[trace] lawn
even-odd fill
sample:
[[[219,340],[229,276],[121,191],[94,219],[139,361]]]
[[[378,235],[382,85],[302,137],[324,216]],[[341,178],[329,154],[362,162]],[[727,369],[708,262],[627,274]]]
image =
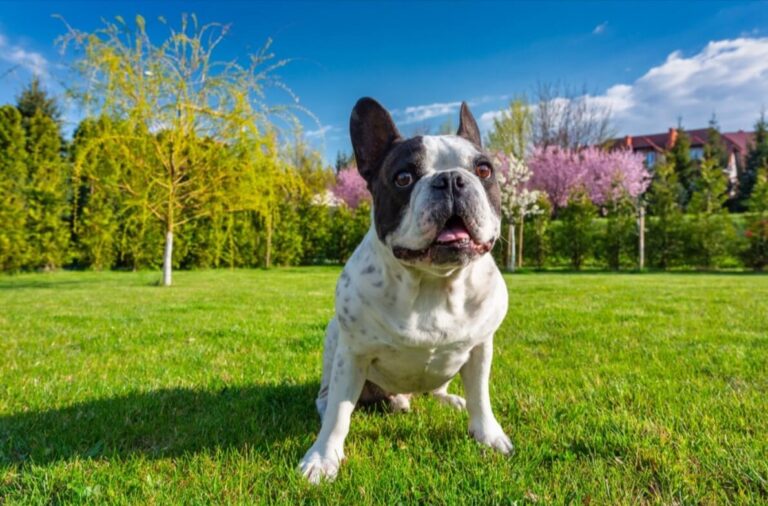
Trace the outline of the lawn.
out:
[[[768,276],[729,274],[524,274],[507,277],[511,309],[497,337],[491,388],[496,415],[517,447],[510,459],[482,449],[466,435],[466,416],[423,396],[414,400],[412,413],[396,415],[375,411],[355,412],[346,448],[348,459],[335,483],[311,488],[294,470],[320,425],[312,403],[319,384],[323,329],[331,314],[337,268],[298,268],[277,270],[179,272],[171,289],[158,288],[156,273],[55,273],[0,277],[0,504],[61,502],[172,503],[242,502],[249,503],[345,502],[350,504],[373,503],[680,503],[768,503]]]

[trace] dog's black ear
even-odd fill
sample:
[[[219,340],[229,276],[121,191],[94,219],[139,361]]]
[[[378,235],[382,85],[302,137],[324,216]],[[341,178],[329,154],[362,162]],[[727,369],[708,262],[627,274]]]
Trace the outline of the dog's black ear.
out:
[[[478,126],[466,102],[462,102],[461,107],[459,125],[457,135],[469,141],[479,149],[482,149],[481,136]]]
[[[387,154],[400,135],[390,115],[385,108],[372,98],[365,97],[360,99],[356,104],[352,112],[350,120],[350,134],[358,170],[363,178],[368,182],[369,188]]]

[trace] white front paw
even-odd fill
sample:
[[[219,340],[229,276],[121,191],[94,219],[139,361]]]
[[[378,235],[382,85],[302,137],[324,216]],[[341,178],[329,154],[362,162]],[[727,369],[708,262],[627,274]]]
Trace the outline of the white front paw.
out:
[[[311,448],[305,455],[300,462],[299,467],[302,474],[308,481],[314,484],[318,484],[324,480],[329,481],[333,481],[337,474],[343,457],[338,453],[331,452],[330,456],[321,454],[320,452]]]
[[[509,438],[504,432],[498,422],[494,421],[492,423],[488,423],[476,426],[470,425],[469,431],[476,441],[484,445],[489,446],[505,455],[512,454],[514,447]]]

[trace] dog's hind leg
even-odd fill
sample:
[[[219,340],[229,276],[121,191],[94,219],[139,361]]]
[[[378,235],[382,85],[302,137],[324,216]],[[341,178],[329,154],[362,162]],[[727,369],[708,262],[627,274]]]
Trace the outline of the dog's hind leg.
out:
[[[466,409],[466,403],[465,399],[457,395],[447,393],[450,380],[437,389],[434,390],[430,393],[440,402],[461,411]]]
[[[411,394],[392,394],[387,392],[371,381],[366,381],[356,406],[365,407],[380,405],[386,406],[392,412],[397,413],[410,411],[410,402]]]
[[[329,385],[333,368],[333,360],[336,350],[339,332],[336,318],[334,317],[327,326],[323,354],[321,383],[317,398],[315,402],[317,410],[322,421],[327,406]]]

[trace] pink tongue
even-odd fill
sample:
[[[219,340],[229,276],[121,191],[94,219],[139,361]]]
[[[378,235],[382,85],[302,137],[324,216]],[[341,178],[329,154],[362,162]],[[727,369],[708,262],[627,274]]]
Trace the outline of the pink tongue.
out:
[[[455,225],[453,226],[447,227],[441,231],[437,238],[437,242],[441,243],[445,243],[464,240],[469,238],[469,233],[463,225]]]

